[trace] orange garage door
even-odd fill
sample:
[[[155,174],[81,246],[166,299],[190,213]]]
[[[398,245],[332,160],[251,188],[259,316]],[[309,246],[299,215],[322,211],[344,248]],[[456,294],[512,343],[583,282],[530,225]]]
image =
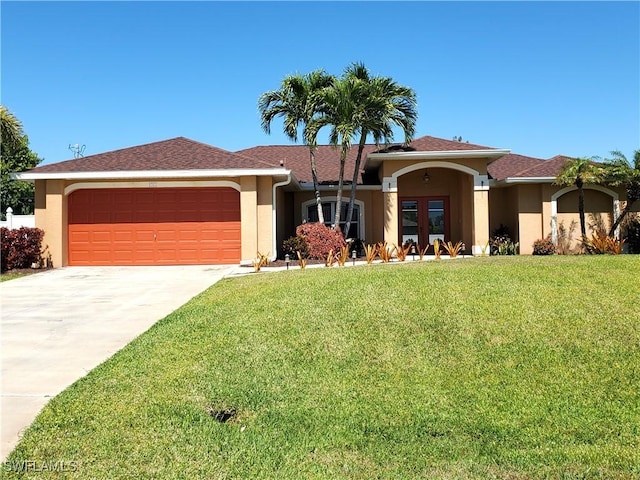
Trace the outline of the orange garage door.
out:
[[[240,193],[231,188],[147,188],[143,189],[105,189],[79,190],[71,193],[68,201],[69,221],[69,265],[169,265],[238,263],[240,259]]]

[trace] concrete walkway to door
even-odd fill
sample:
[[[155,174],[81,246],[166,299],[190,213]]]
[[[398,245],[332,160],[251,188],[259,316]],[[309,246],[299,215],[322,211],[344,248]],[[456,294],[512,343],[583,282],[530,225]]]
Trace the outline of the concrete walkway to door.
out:
[[[47,401],[111,356],[158,321],[234,270],[235,266],[156,266],[152,267],[66,267],[0,283],[1,307],[1,433],[0,458],[4,460],[16,444],[22,431],[29,426]]]

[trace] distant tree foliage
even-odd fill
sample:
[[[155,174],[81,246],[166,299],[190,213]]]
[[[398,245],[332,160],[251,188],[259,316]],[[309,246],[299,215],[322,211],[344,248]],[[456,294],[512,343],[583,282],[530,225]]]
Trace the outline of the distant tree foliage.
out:
[[[621,186],[625,188],[626,196],[626,207],[613,224],[609,232],[609,236],[613,236],[617,228],[625,218],[632,210],[634,203],[640,200],[640,149],[634,151],[633,161],[629,161],[622,152],[616,150],[611,152],[612,158],[605,160],[605,179],[606,183],[612,186]]]
[[[567,161],[553,183],[557,185],[566,186],[574,185],[578,190],[578,206],[580,222],[581,236],[583,243],[586,238],[586,225],[584,201],[584,186],[602,183],[604,176],[604,170],[602,165],[597,162],[597,157],[589,158],[574,158]]]
[[[34,213],[34,183],[14,180],[10,178],[10,173],[28,170],[37,166],[43,160],[30,150],[28,137],[24,134],[21,123],[4,106],[0,106],[2,141],[0,148],[0,216],[1,220],[6,220],[6,208],[11,207],[15,215],[28,215]]]

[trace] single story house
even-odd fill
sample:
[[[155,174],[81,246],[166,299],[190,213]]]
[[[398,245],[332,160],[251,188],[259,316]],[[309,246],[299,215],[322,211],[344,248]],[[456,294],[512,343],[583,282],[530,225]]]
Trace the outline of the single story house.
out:
[[[317,221],[308,148],[302,145],[259,146],[232,152],[181,137],[41,166],[13,175],[16,179],[35,182],[35,225],[45,231],[45,241],[55,266],[78,265],[214,264],[251,262],[258,252],[276,257],[284,240],[295,234],[296,226],[306,221]],[[412,240],[426,246],[436,238],[464,242],[469,253],[480,254],[494,229],[505,224],[523,254],[531,254],[533,241],[550,235],[555,239],[560,225],[578,218],[576,187],[559,187],[551,183],[568,157],[558,156],[546,160],[514,154],[507,150],[425,136],[415,139],[410,145],[381,148],[367,144],[358,178],[356,200],[350,236],[371,243],[382,241],[397,244]],[[325,221],[333,224],[340,152],[331,146],[319,146],[316,155]],[[586,212],[608,224],[623,208],[624,190],[589,185],[586,196]],[[347,160],[345,181],[352,177],[357,148],[352,148]]]

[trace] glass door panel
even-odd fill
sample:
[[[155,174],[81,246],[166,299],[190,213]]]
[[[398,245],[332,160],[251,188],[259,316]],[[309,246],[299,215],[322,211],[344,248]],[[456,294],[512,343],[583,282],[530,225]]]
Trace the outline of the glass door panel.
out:
[[[429,243],[433,244],[434,239],[438,239],[444,242],[446,229],[445,220],[445,204],[444,200],[427,200],[427,207],[428,228],[429,236]]]
[[[418,201],[413,200],[401,201],[401,220],[402,230],[401,234],[402,244],[404,245],[408,243],[419,243],[419,229],[418,206]]]

